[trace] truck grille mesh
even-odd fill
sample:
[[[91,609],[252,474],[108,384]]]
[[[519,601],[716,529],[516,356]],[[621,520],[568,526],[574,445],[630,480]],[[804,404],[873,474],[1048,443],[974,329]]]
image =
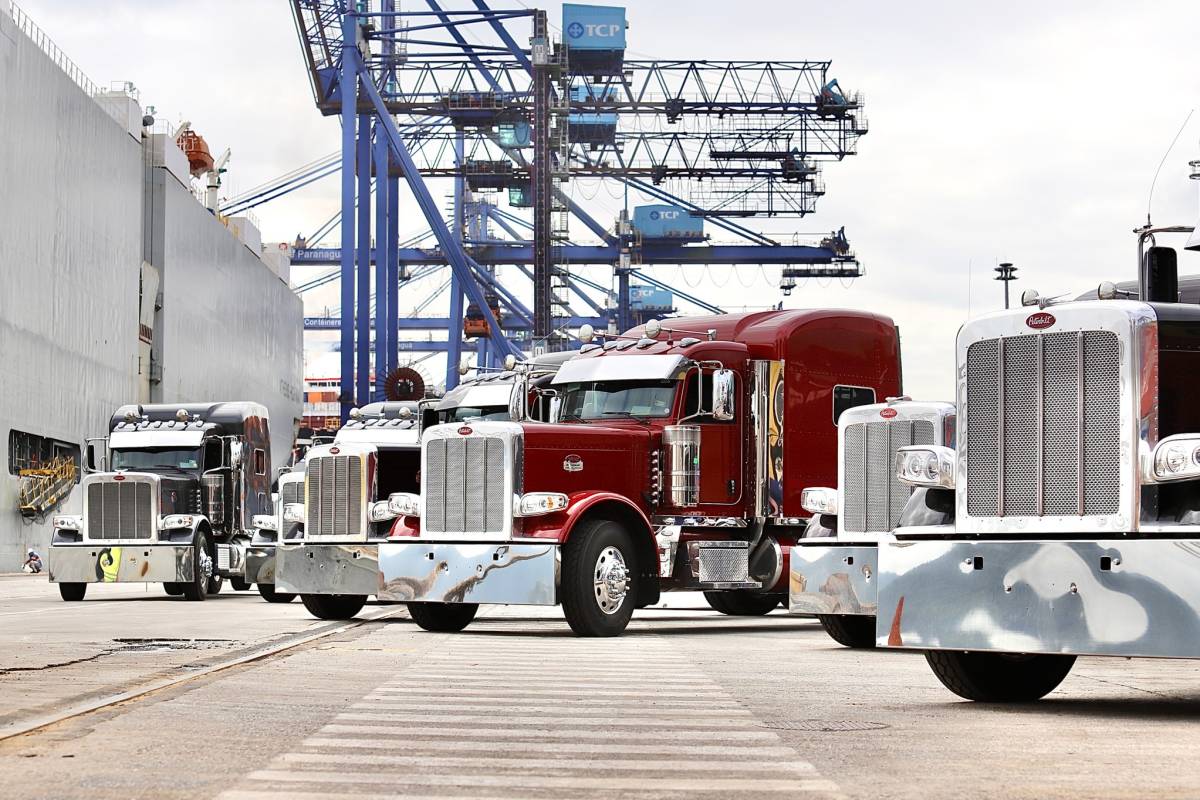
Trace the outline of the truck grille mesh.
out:
[[[1106,330],[1018,336],[977,342],[967,349],[967,381],[966,440],[968,514],[972,516],[1077,516],[1115,514],[1119,509],[1119,476],[1120,350],[1117,335]]]
[[[152,499],[153,486],[149,483],[125,480],[96,482],[89,484],[87,494],[88,538],[102,540],[149,540],[153,538],[155,524]]]
[[[930,420],[891,420],[847,425],[844,431],[843,451],[844,471],[842,479],[844,510],[843,529],[853,533],[886,533],[897,525],[912,488],[898,480],[895,474],[895,455],[900,447],[912,445],[930,445],[935,443],[935,426]]]
[[[280,501],[284,504],[304,502],[302,496],[304,483],[299,480],[281,483],[280,490]]]
[[[363,459],[357,455],[342,455],[314,458],[309,461],[306,470],[306,482],[307,486],[305,536],[343,537],[364,535],[363,497]]]
[[[505,440],[500,437],[476,437],[448,438],[432,438],[426,444],[426,466],[422,481],[425,504],[423,528],[432,532],[497,533],[505,530],[505,495],[513,490],[505,480]]]

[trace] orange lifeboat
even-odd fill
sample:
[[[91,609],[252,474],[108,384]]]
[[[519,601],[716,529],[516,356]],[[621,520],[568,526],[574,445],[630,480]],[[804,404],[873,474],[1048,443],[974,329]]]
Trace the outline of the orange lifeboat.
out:
[[[193,131],[189,129],[182,132],[177,138],[177,144],[188,159],[190,172],[194,177],[198,177],[214,169],[214,159],[204,138]]]

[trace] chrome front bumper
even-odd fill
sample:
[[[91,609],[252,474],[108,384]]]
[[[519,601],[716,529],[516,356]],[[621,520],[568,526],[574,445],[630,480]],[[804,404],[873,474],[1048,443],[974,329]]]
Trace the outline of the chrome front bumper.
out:
[[[303,544],[287,543],[276,545],[274,575],[276,592],[307,594],[377,595],[380,591],[382,582],[379,563],[379,545],[366,543],[348,544]]]
[[[1109,540],[1083,541],[890,542],[880,546],[878,645],[922,649],[976,650],[1027,653],[1200,658],[1200,540]]]
[[[380,545],[380,563],[384,587],[379,596],[383,600],[530,605],[554,605],[557,601],[559,547],[555,544],[454,544],[425,542],[390,542]]]
[[[48,572],[51,583],[101,583],[135,582],[148,583],[191,582],[194,575],[194,549],[192,545],[149,543],[122,545],[85,544],[74,545],[50,545],[48,560]]]
[[[879,549],[873,545],[847,545],[823,544],[793,546],[790,552],[789,613],[807,615],[876,615],[878,607],[877,561]]]

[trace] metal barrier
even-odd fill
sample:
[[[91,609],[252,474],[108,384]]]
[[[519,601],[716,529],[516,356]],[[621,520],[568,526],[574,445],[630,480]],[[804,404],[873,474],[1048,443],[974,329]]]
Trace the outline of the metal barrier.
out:
[[[90,96],[95,97],[102,91],[54,42],[47,34],[38,27],[20,6],[13,2],[11,6],[11,14],[17,28],[32,40],[58,67]]]

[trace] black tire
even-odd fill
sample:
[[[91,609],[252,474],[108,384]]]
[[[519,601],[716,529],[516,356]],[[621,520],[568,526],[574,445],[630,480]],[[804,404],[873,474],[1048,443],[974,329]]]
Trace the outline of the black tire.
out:
[[[229,582],[231,589],[235,591],[250,591],[252,588],[252,584],[239,577],[230,577]]]
[[[82,601],[86,595],[87,583],[59,583],[58,585],[61,597],[63,601],[72,602]]]
[[[638,569],[637,556],[632,537],[619,523],[609,520],[595,519],[582,521],[573,533],[563,552],[560,597],[567,622],[577,635],[588,637],[610,637],[620,635],[628,625],[637,602],[636,592]],[[611,580],[601,580],[602,573],[608,575]]]
[[[1076,659],[1074,655],[1022,655],[984,652],[942,651],[926,651],[927,662],[942,684],[959,696],[972,701],[994,703],[1018,703],[1038,700],[1056,688],[1068,674]]]
[[[782,595],[757,593],[749,590],[725,590],[721,591],[708,591],[704,592],[705,599],[713,609],[723,614],[733,616],[762,616],[768,614],[777,607],[783,599]]]
[[[194,567],[192,580],[180,584],[185,599],[196,602],[205,600],[208,596],[209,584],[209,578],[202,566],[205,559],[209,559],[210,569],[215,567],[211,560],[207,545],[208,539],[206,532],[198,530],[194,543]]]
[[[163,587],[166,594],[170,596],[179,596],[184,594],[184,584],[173,582],[163,583]]]
[[[422,629],[433,632],[458,632],[464,630],[476,616],[478,604],[462,604],[419,602],[407,603],[409,612],[414,622]]]
[[[270,603],[290,603],[297,595],[293,593],[276,592],[274,584],[260,583],[256,585],[258,592],[263,599]]]
[[[818,615],[818,619],[828,635],[841,645],[856,649],[867,649],[876,647],[876,617],[859,615]]]
[[[368,597],[364,595],[324,595],[302,594],[301,599],[306,609],[315,617],[325,620],[350,620],[362,609]]]

